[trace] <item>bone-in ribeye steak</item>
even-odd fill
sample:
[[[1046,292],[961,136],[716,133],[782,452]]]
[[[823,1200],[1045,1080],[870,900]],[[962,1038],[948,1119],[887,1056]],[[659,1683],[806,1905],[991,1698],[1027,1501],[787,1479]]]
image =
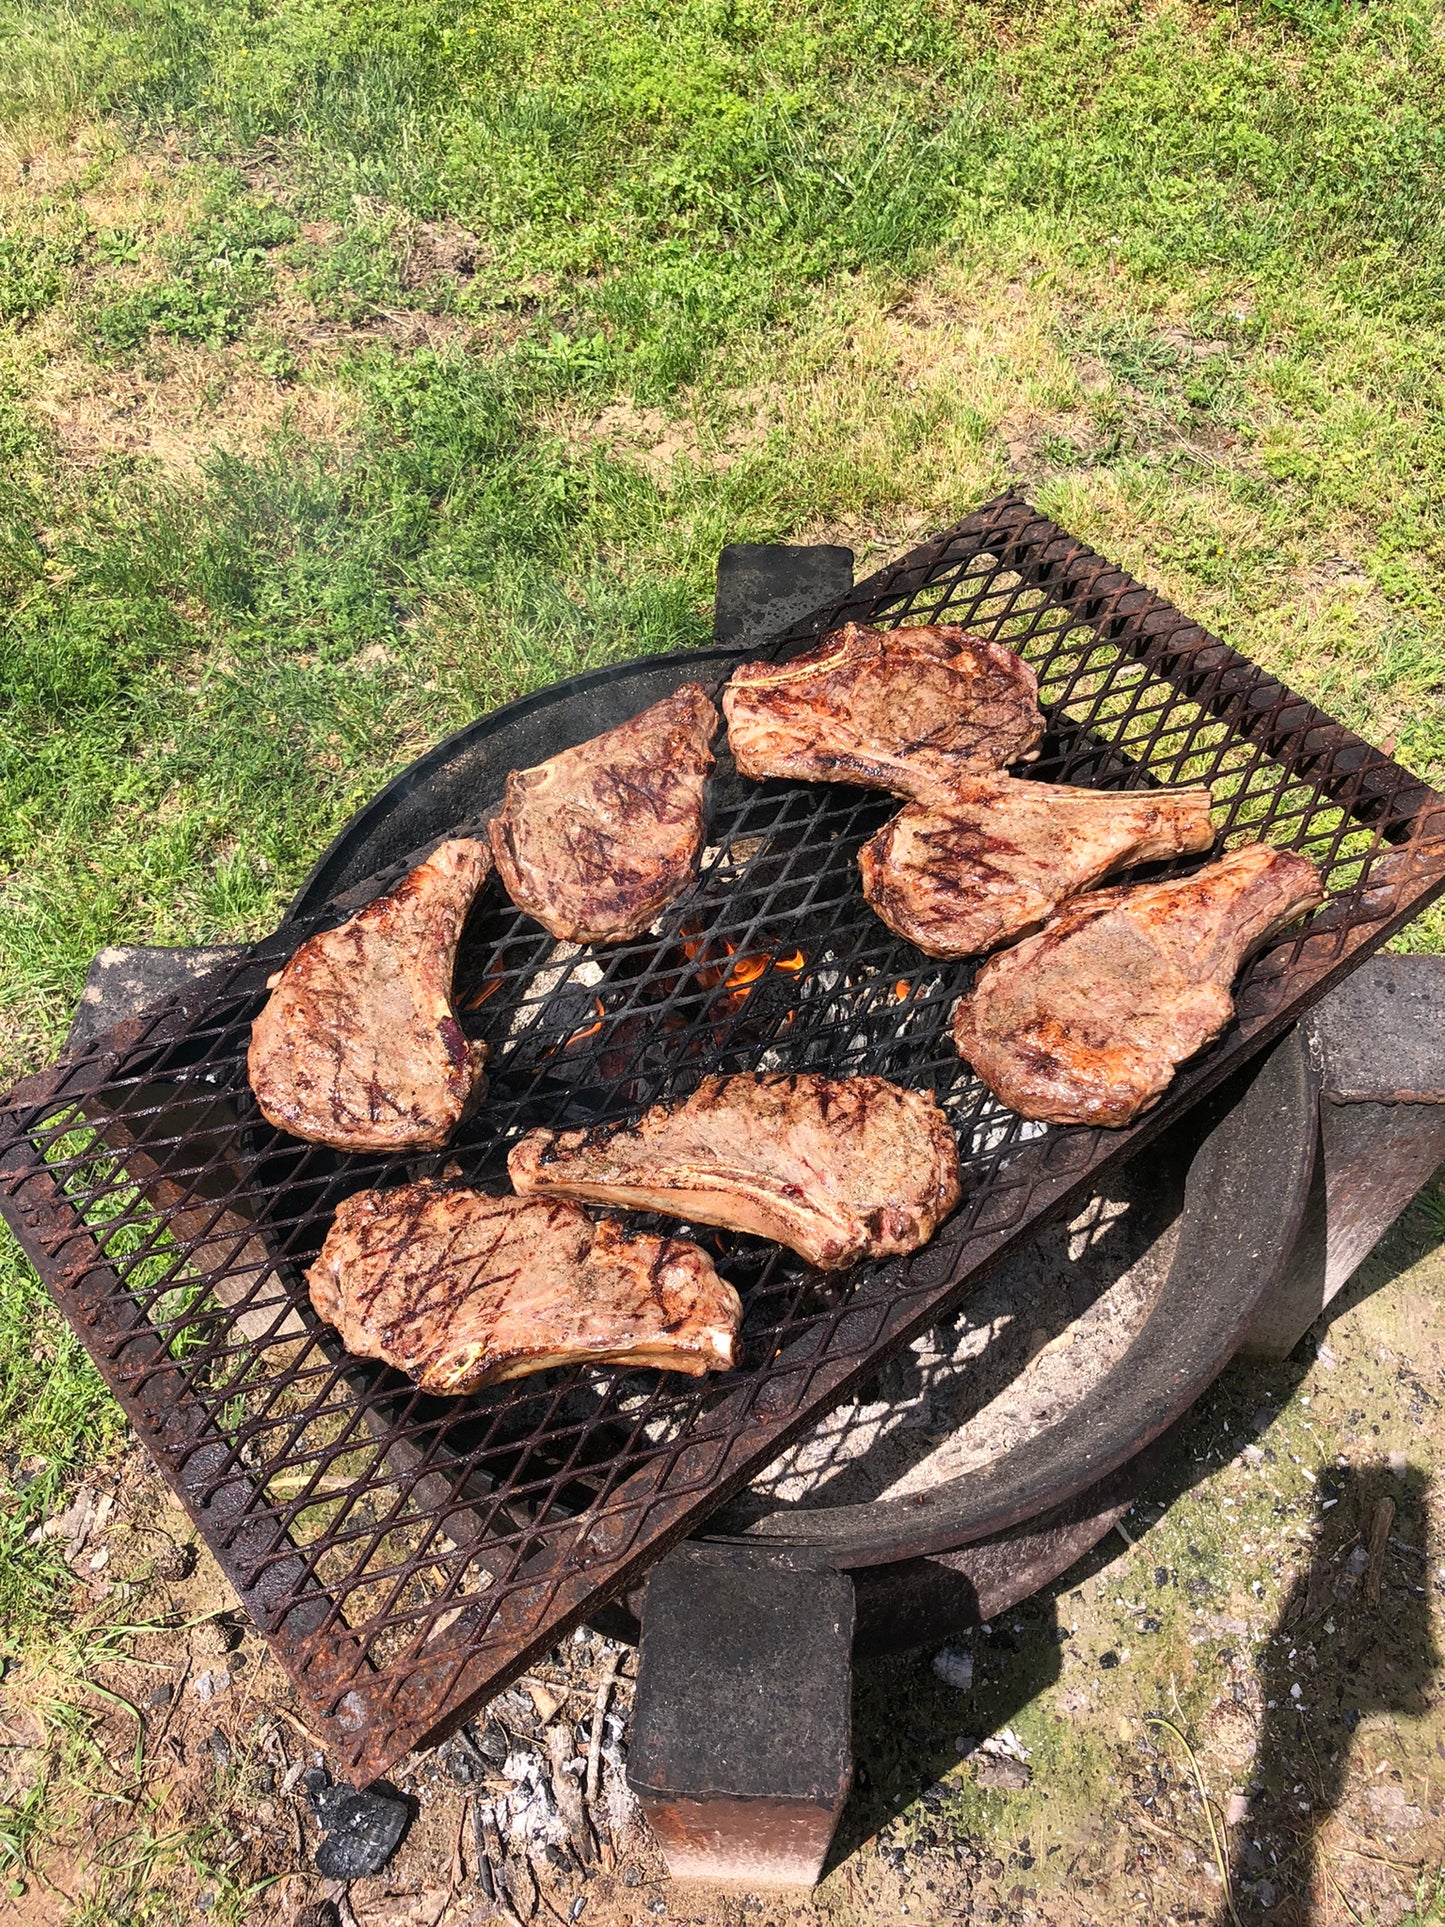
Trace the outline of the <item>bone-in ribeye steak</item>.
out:
[[[508,1157],[512,1182],[523,1195],[553,1194],[647,1210],[772,1238],[824,1270],[915,1249],[926,1242],[959,1197],[957,1149],[947,1119],[930,1097],[876,1077],[742,1074],[707,1078],[687,1100],[655,1106],[633,1123],[562,1132],[535,1131],[522,1140]]]
[[[810,651],[781,664],[750,662],[735,670],[722,696],[736,768],[749,777],[844,782],[924,801],[950,794],[963,776],[1003,768],[1034,750],[1044,731],[1034,672],[1013,651],[952,625],[907,627],[885,632],[849,623]]]
[[[698,1247],[681,1239],[629,1234],[615,1219],[594,1223],[581,1207],[565,1200],[494,1197],[438,1180],[425,1180],[388,1190],[362,1190],[343,1201],[308,1280],[316,1312],[336,1327],[348,1351],[395,1365],[426,1391],[452,1395],[561,1365],[596,1362],[655,1367],[694,1375],[730,1367],[742,1310],[737,1296]]]
[[[1318,873],[1308,858],[1261,843],[1244,846],[1184,880],[1105,890],[1076,897],[1038,933],[987,962],[955,1010],[954,1037],[960,1054],[1001,1100],[1026,1119],[1122,1127],[1158,1099],[1177,1068],[1220,1033],[1235,1012],[1231,988],[1246,954],[1324,898]]]
[[[691,883],[703,837],[705,780],[714,760],[709,748],[718,724],[717,710],[699,683],[688,683],[628,721],[533,768],[509,774],[503,809],[488,827],[498,872],[512,900],[557,938],[582,943],[618,941],[638,934]]]
[[[308,939],[272,981],[272,994],[252,1028],[247,1075],[266,1119],[294,1136],[348,1150],[440,1147],[481,1096],[486,1048],[465,1038],[450,1000],[457,945],[471,904],[492,866],[486,843],[459,838],[443,843],[398,885],[339,926]]]
[[[1208,788],[1107,792],[998,776],[970,778],[951,801],[908,805],[859,850],[864,898],[886,924],[933,957],[963,957],[981,953],[1040,925],[1061,902],[1118,869],[1208,849],[1213,839]]]

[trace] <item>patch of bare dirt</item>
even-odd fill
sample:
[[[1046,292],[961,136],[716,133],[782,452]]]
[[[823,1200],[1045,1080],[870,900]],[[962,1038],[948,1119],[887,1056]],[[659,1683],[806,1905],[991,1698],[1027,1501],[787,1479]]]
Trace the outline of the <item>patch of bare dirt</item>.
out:
[[[79,466],[92,466],[118,456],[147,459],[175,475],[194,475],[212,453],[255,454],[279,431],[327,447],[346,446],[355,423],[355,399],[343,388],[325,381],[281,383],[261,373],[243,349],[212,351],[183,344],[167,344],[163,374],[153,374],[137,366],[99,366],[73,353],[57,355],[42,372],[33,403],[50,420],[65,456]]]
[[[193,219],[198,200],[187,178],[189,166],[175,141],[160,141],[138,150],[122,151],[104,128],[80,128],[67,143],[0,137],[0,201],[35,214],[43,204],[75,212],[95,231],[126,231],[148,239],[183,231]]]
[[[440,279],[458,282],[471,278],[487,256],[487,250],[478,236],[455,222],[421,222],[410,235],[403,260],[402,273],[403,285],[420,289]]]

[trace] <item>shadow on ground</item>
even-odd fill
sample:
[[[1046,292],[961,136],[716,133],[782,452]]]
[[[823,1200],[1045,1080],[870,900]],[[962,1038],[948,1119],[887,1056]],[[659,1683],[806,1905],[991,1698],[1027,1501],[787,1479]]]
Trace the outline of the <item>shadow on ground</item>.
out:
[[[1427,1475],[1417,1467],[1369,1461],[1341,1472],[1337,1486],[1318,1497],[1310,1562],[1289,1592],[1258,1668],[1265,1709],[1249,1787],[1249,1810],[1234,1833],[1231,1872],[1237,1914],[1243,1919],[1266,1918],[1299,1927],[1326,1927],[1350,1903],[1318,1846],[1318,1835],[1342,1802],[1355,1730],[1370,1711],[1416,1717],[1428,1708],[1428,1688],[1438,1662],[1423,1579],[1429,1570]],[[1384,1601],[1381,1582],[1391,1554],[1403,1554],[1420,1567],[1415,1580],[1396,1580]],[[1391,1804],[1405,1805],[1398,1772],[1370,1795],[1386,1828]],[[1219,1927],[1233,1927],[1226,1907]]]
[[[1440,1662],[1429,1623],[1428,1473],[1368,1442],[1389,1412],[1357,1413],[1359,1446],[1316,1486],[1309,1543],[1299,1547],[1300,1569],[1253,1668],[1261,1719],[1253,1761],[1228,1834],[1232,1903],[1241,1926],[1318,1927],[1350,1918],[1339,1883],[1362,1895],[1363,1869],[1338,1870],[1318,1847],[1319,1834],[1343,1802],[1356,1728],[1372,1712],[1411,1717],[1428,1709],[1431,1678]],[[936,1785],[959,1761],[960,1745],[1011,1724],[1031,1701],[1060,1681],[1066,1602],[1126,1549],[1113,1533],[1050,1586],[1005,1614],[986,1640],[974,1640],[975,1689],[967,1699],[931,1678],[931,1651],[858,1661],[854,1697],[855,1785],[828,1862],[834,1868],[873,1840],[901,1867],[904,1851],[886,1831],[895,1817],[921,1800],[925,1816],[910,1840],[952,1861],[975,1906],[1003,1901],[1055,1845],[971,1841],[926,1818],[944,1805]],[[1221,1438],[1228,1426],[1225,1456],[1268,1428],[1295,1396],[1334,1324],[1445,1240],[1438,1214],[1415,1211],[1400,1222],[1302,1343],[1285,1361],[1233,1365],[1181,1426],[1162,1469],[1139,1504],[1155,1518],[1221,1469]],[[1385,1833],[1395,1806],[1415,1825],[1398,1769],[1389,1768],[1361,1796]],[[1228,1906],[1207,1906],[1179,1917],[1233,1927]],[[1414,1375],[1408,1362],[1399,1371],[1407,1391]]]

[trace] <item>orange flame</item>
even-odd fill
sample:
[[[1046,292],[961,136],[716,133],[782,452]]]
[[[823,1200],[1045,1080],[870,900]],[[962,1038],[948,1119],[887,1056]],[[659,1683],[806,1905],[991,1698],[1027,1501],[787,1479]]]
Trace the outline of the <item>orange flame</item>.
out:
[[[730,988],[747,986],[757,981],[768,969],[769,959],[757,956],[738,957],[727,972],[725,981]]]
[[[597,1013],[597,1021],[573,1033],[567,1040],[566,1048],[570,1048],[601,1031],[606,1013],[604,1005],[600,998],[594,998],[594,1007]]]
[[[721,1001],[723,1009],[736,1010],[758,982],[773,970],[795,975],[806,968],[807,958],[801,948],[777,957],[754,953],[740,955],[737,946],[727,939],[710,940],[695,931],[682,933],[680,947],[688,962],[694,964],[693,979],[703,989],[723,988],[726,994]]]
[[[494,957],[487,967],[484,982],[467,995],[460,1008],[470,1011],[478,1009],[501,988],[506,975],[506,966],[501,957]]]

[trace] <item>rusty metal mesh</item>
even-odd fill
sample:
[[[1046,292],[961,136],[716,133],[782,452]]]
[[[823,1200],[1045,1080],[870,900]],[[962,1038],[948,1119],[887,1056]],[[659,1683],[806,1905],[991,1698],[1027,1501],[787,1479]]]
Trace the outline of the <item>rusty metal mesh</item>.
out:
[[[465,1027],[492,1047],[489,1099],[445,1153],[407,1158],[340,1154],[285,1137],[262,1120],[246,1085],[244,1053],[268,975],[316,924],[288,926],[179,1001],[130,1020],[11,1093],[0,1112],[0,1206],[299,1688],[308,1722],[342,1764],[368,1778],[449,1728],[645,1566],[959,1296],[970,1277],[1199,1096],[1445,885],[1445,805],[1432,791],[1018,500],[1000,498],[777,641],[781,654],[849,618],[886,624],[946,618],[1018,648],[1036,668],[1049,725],[1038,776],[1105,787],[1210,781],[1222,846],[1263,837],[1312,856],[1330,892],[1324,909],[1257,958],[1238,992],[1238,1021],[1130,1132],[1024,1125],[986,1092],[951,1049],[947,1015],[974,966],[932,962],[887,930],[861,902],[854,854],[896,805],[846,788],[744,783],[722,755],[700,885],[644,939],[594,951],[556,945],[490,885],[471,919],[458,962],[455,994]],[[720,1068],[875,1072],[936,1092],[959,1134],[966,1200],[933,1245],[912,1259],[825,1280],[771,1245],[706,1230],[697,1234],[741,1292],[746,1310],[739,1370],[708,1382],[616,1369],[565,1369],[451,1402],[423,1396],[393,1372],[349,1358],[311,1312],[302,1279],[344,1194],[457,1165],[481,1185],[504,1184],[505,1150],[521,1129],[623,1116]]]

